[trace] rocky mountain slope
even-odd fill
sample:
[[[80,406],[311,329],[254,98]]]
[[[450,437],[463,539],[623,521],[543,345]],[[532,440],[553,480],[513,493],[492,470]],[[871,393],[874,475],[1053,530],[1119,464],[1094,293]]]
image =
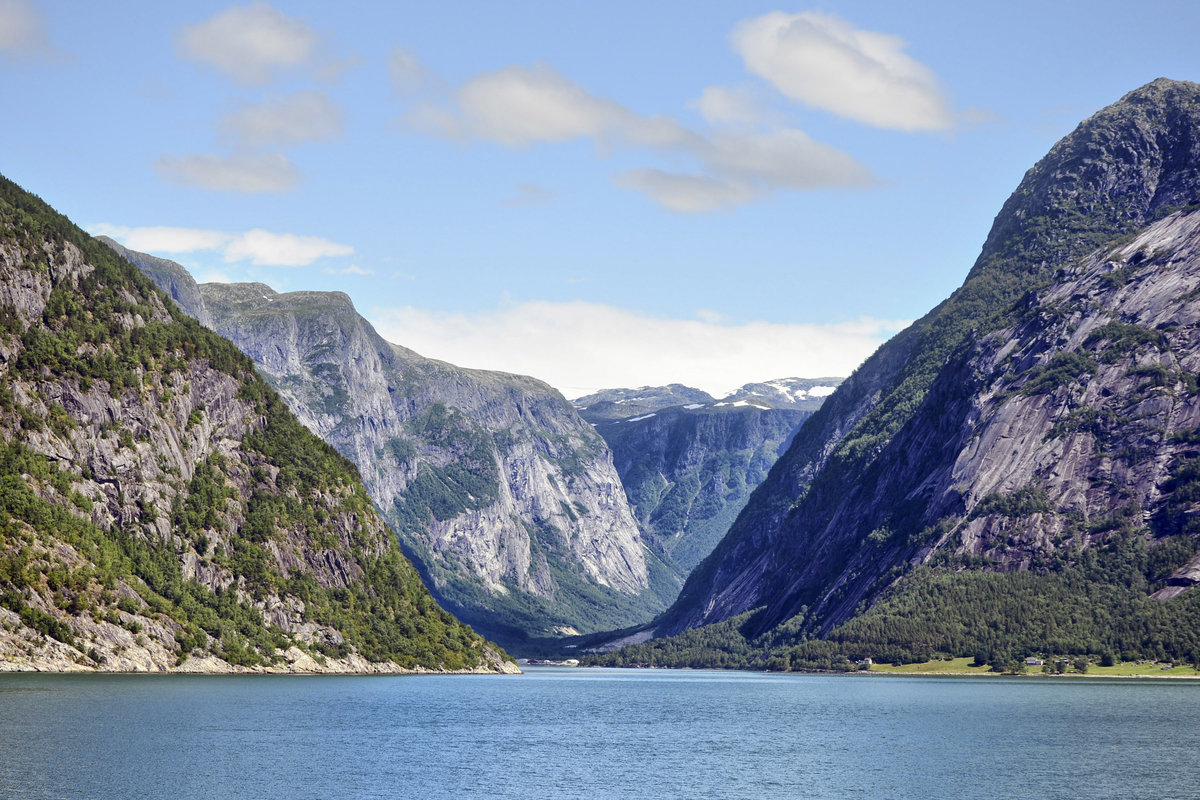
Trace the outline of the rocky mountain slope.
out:
[[[727,404],[695,408],[676,406],[629,419],[598,423],[596,429],[613,450],[613,459],[633,511],[643,531],[682,579],[716,546],[752,493],[788,444],[793,433],[812,412]]]
[[[203,284],[195,292],[176,290],[189,314],[211,317],[216,330],[236,343],[283,396],[301,421],[359,466],[371,498],[399,534],[405,548],[442,604],[487,635],[516,648],[526,639],[626,626],[660,611],[679,588],[668,570],[647,550],[626,501],[606,444],[554,389],[535,379],[501,373],[462,369],[383,341],[342,292],[276,292],[264,284]],[[124,251],[136,263],[156,266],[149,276],[171,274],[172,286],[185,286],[187,272],[177,265],[170,272],[150,256]]]
[[[820,408],[826,398],[833,392],[843,379],[826,377],[817,379],[786,378],[763,382],[746,384],[739,389],[723,398],[721,402],[736,404],[743,401],[766,405],[772,408],[785,408],[813,412]]]
[[[997,217],[979,258],[960,290],[869,358],[809,420],[713,554],[692,574],[677,602],[658,622],[657,633],[676,633],[714,623],[751,652],[773,652],[784,666],[873,649],[902,658],[983,648],[1008,652],[1015,646],[1066,651],[1185,656],[1194,645],[1200,604],[1189,588],[1200,575],[1197,546],[1200,336],[1195,299],[1200,293],[1196,204],[1200,202],[1200,85],[1159,79],[1086,120],[1029,172]],[[698,631],[677,652],[717,635]]]
[[[422,669],[508,670],[514,667],[484,640],[437,607],[369,501],[354,466],[304,429],[233,345],[183,315],[138,271],[13,183],[0,181],[0,669],[391,671]]]
[[[689,405],[696,406],[716,403],[715,398],[701,390],[679,384],[671,384],[661,387],[621,388],[604,390],[573,400],[573,404],[583,418],[593,424],[620,419],[626,419],[652,413],[668,407]]]
[[[610,421],[623,420],[654,413],[665,408],[680,407],[691,409],[703,407],[745,406],[751,405],[763,408],[788,409],[812,412],[818,408],[843,379],[839,378],[806,379],[793,377],[758,383],[750,383],[718,400],[704,391],[678,384],[657,387],[623,388],[603,390],[574,400],[573,404],[583,418],[594,425]]]
[[[641,529],[682,581],[722,538],[756,486],[763,480],[799,426],[842,379],[786,379],[746,385],[720,401],[699,390],[679,385],[608,390],[573,401],[586,421],[592,422],[613,451],[614,462]]]

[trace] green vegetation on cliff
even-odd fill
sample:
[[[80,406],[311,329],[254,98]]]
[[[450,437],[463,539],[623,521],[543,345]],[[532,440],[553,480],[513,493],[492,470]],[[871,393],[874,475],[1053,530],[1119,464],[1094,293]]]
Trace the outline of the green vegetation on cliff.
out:
[[[903,664],[946,658],[972,657],[1002,669],[1030,655],[1084,656],[1098,659],[1107,654],[1126,661],[1143,659],[1192,663],[1200,659],[1200,594],[1190,592],[1163,602],[1149,595],[1167,585],[1167,576],[1197,553],[1197,541],[1181,535],[1151,547],[1133,526],[1123,523],[1103,547],[1072,550],[1057,559],[1045,559],[1027,571],[1004,573],[971,570],[969,561],[959,558],[919,568],[892,587],[878,603],[819,638],[806,634],[803,614],[765,633],[757,633],[760,611],[746,612],[736,618],[584,660],[592,665],[688,667],[788,670],[851,670],[860,659]]]
[[[494,654],[485,641],[437,606],[372,507],[352,464],[300,425],[235,346],[179,312],[141,273],[32,195],[0,178],[0,244],[8,261],[9,303],[0,309],[0,530],[0,602],[21,624],[1,620],[0,641],[9,657],[35,655],[42,634],[76,649],[63,656],[82,665],[113,668],[136,649],[152,661],[163,653],[178,663],[202,654],[243,666],[277,665],[293,646],[319,660],[353,654],[405,668],[462,669],[484,666]]]
[[[1194,217],[1173,214],[1200,201],[1200,85],[1159,79],[1086,120],[1029,171],[997,217],[981,254],[960,290],[869,358],[804,426],[714,553],[691,574],[677,602],[655,623],[657,631],[699,637],[688,628],[739,618],[732,640],[762,666],[768,653],[791,664],[819,664],[858,654],[906,660],[932,653],[967,655],[976,647],[1000,653],[1032,646],[1187,657],[1193,647],[1195,567],[1178,559],[1196,549],[1191,539],[1176,539],[1197,509],[1190,489],[1192,452],[1176,438],[1200,413],[1196,400],[1197,352],[1192,305],[1197,277]],[[1103,554],[1127,529],[1148,560],[1135,579]],[[1051,615],[1056,628],[1011,624],[1022,608],[1079,610],[1080,618]],[[974,591],[1018,598],[1021,606],[974,604]],[[1178,574],[1164,576],[1150,561],[1166,559]]]

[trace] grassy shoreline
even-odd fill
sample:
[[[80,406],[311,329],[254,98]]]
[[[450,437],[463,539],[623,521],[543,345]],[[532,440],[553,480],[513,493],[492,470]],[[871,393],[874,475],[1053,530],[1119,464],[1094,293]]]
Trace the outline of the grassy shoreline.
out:
[[[1091,664],[1086,672],[1079,672],[1070,666],[1065,673],[1043,672],[1041,666],[1029,666],[1025,672],[992,672],[989,666],[972,667],[972,659],[966,657],[949,660],[939,660],[905,665],[873,664],[865,674],[892,675],[1004,676],[1053,677],[1107,677],[1200,679],[1200,671],[1190,665],[1173,666],[1169,664],[1148,662],[1122,662],[1110,667]]]

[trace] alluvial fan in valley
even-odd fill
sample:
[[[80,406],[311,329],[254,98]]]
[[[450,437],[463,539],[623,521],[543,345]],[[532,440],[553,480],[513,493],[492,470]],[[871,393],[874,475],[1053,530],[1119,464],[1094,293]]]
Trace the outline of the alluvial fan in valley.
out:
[[[981,253],[960,290],[874,353],[810,418],[714,552],[691,574],[677,602],[651,628],[664,641],[634,646],[607,658],[617,663],[744,665],[782,669],[845,668],[856,659],[919,661],[943,655],[968,656],[1002,667],[1034,654],[1078,654],[1086,657],[1200,659],[1200,459],[1200,85],[1160,78],[1084,121],[1030,170],[997,216]]]

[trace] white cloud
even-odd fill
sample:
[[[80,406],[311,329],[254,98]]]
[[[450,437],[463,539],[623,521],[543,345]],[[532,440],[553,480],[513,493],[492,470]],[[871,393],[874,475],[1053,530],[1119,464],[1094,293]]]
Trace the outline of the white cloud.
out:
[[[704,89],[701,96],[692,104],[709,123],[753,125],[763,122],[770,117],[761,107],[753,91],[746,88],[733,88],[718,86],[711,86]]]
[[[402,48],[397,47],[393,49],[388,59],[388,69],[394,90],[401,95],[411,94],[420,89],[426,78],[426,72],[416,55]]]
[[[268,145],[284,146],[306,142],[333,141],[343,133],[342,111],[338,104],[325,94],[315,91],[301,91],[286,96],[269,99],[259,104],[246,104],[223,117],[219,124],[220,131],[239,145],[250,147]]]
[[[497,369],[542,378],[571,398],[602,388],[682,383],[720,394],[749,382],[785,376],[846,375],[906,322],[865,319],[846,323],[815,325],[753,323],[732,326],[709,321],[653,318],[598,303],[527,302],[480,314],[442,313],[409,308],[371,310],[372,321],[385,339],[429,356],[467,367]]]
[[[226,273],[218,271],[208,270],[192,275],[197,283],[218,283],[227,284],[236,282],[235,279]]]
[[[321,258],[354,254],[353,247],[317,237],[273,233],[260,229],[254,229],[238,236],[224,249],[224,259],[228,262],[250,260],[252,264],[260,266],[306,266]]]
[[[649,168],[625,171],[614,178],[614,182],[623,188],[639,191],[661,206],[669,210],[684,213],[701,213],[744,204],[754,199],[759,193],[751,186],[706,175],[678,173]]]
[[[666,117],[649,117],[638,115],[617,103],[595,96],[548,65],[541,64],[532,68],[514,66],[477,76],[466,82],[456,93],[457,102],[470,131],[477,137],[493,140],[509,146],[523,146],[538,142],[554,142],[582,138],[613,138],[642,145],[668,146],[686,139],[688,135],[678,123]]]
[[[234,237],[222,231],[174,227],[147,227],[135,228],[100,223],[89,227],[89,232],[95,235],[104,235],[120,242],[129,249],[154,254],[175,254],[217,249],[228,243]]]
[[[297,188],[301,179],[299,171],[294,164],[280,153],[260,153],[256,154],[242,154],[226,157],[210,154],[197,154],[182,156],[162,156],[155,163],[156,170],[163,179],[176,184],[199,187],[212,190],[248,193],[285,192]]]
[[[184,27],[177,36],[176,47],[180,56],[209,64],[243,84],[260,85],[269,82],[277,70],[301,67],[316,55],[319,38],[303,19],[289,17],[269,4],[259,0],[248,5],[230,8],[204,22]]]
[[[457,140],[466,138],[469,134],[466,122],[451,109],[430,101],[423,100],[414,104],[406,110],[399,120],[402,126],[412,131],[443,139]]]
[[[801,131],[789,129],[763,133],[725,131],[716,133],[693,148],[709,174],[687,174],[646,168],[628,171],[615,177],[617,185],[642,192],[668,210],[685,213],[701,213],[744,204],[767,195],[775,189],[813,190],[837,187],[871,186],[874,181],[867,168],[842,151],[814,141]]]
[[[363,276],[370,276],[376,273],[372,270],[363,268],[357,265],[351,265],[341,269],[330,269],[325,271],[330,274]]]
[[[946,129],[955,125],[955,118],[935,73],[903,52],[907,43],[893,35],[857,29],[835,15],[809,11],[797,14],[774,12],[740,23],[732,33],[733,44],[750,72],[768,81],[788,97],[868,125],[911,132]]]
[[[873,183],[869,170],[848,154],[828,145],[816,142],[799,130],[787,129],[765,133],[746,133],[727,131],[714,134],[699,150],[699,155],[714,173],[729,178],[762,183],[768,186],[807,190],[844,186],[863,186]]]
[[[347,256],[354,253],[354,247],[319,237],[274,233],[261,229],[254,229],[240,234],[214,230],[167,227],[131,227],[96,222],[87,229],[94,235],[107,235],[130,249],[157,255],[213,251],[219,252],[226,263],[249,261],[256,266],[307,266],[321,258]],[[336,271],[340,274],[370,275],[374,273],[355,265]]]
[[[58,52],[49,41],[46,34],[44,22],[29,0],[0,0],[0,55],[8,60],[22,60],[35,58],[39,56],[54,56]]]
[[[698,162],[702,170],[691,172],[650,168],[628,170],[614,177],[615,185],[641,192],[666,209],[686,213],[700,213],[747,203],[780,189],[812,190],[838,186],[863,186],[873,183],[869,171],[849,155],[829,145],[818,143],[799,130],[783,129],[760,132],[739,129],[702,132],[687,129],[670,117],[640,115],[613,101],[597,97],[546,64],[531,68],[515,66],[473,77],[460,87],[451,106],[424,99],[410,106],[402,120],[409,129],[449,139],[475,138],[494,141],[511,147],[588,138],[603,146],[614,144],[650,148],[667,155],[682,156]],[[758,111],[747,92],[711,86],[696,104],[709,119],[761,124],[769,118]]]

